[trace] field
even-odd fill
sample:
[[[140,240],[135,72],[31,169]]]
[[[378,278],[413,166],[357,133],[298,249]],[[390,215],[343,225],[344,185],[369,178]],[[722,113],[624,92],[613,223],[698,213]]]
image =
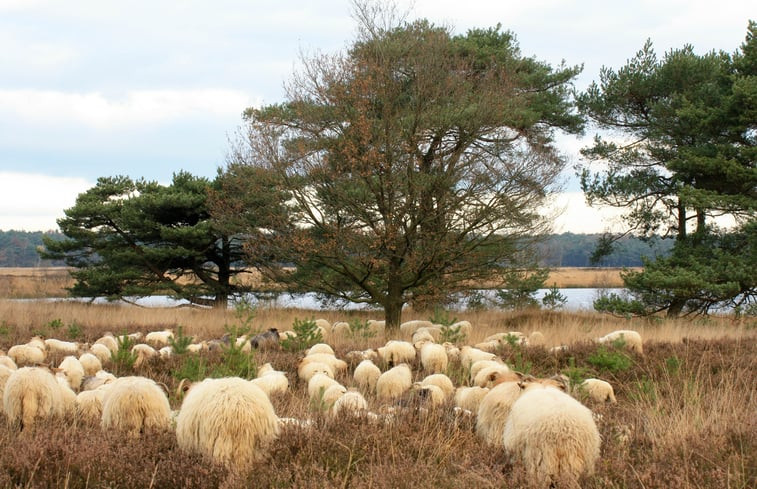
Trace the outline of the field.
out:
[[[757,331],[754,322],[729,318],[645,322],[585,313],[483,311],[465,316],[475,327],[464,343],[475,343],[492,333],[503,331],[543,331],[547,346],[571,344],[567,352],[550,353],[543,347],[502,347],[498,353],[512,368],[540,376],[564,373],[575,379],[598,376],[614,384],[618,404],[587,404],[601,417],[602,455],[595,474],[582,482],[583,488],[748,488],[757,486],[757,396]],[[139,440],[128,440],[73,419],[43,423],[30,432],[17,432],[0,423],[0,488],[23,487],[97,488],[254,487],[454,488],[528,487],[521,465],[510,463],[502,448],[484,446],[474,433],[474,419],[453,416],[450,406],[425,415],[410,412],[399,414],[391,425],[347,418],[330,423],[307,399],[306,385],[297,379],[296,366],[303,353],[274,350],[255,352],[240,365],[249,369],[268,361],[289,374],[289,393],[271,399],[278,416],[314,420],[312,429],[286,427],[264,461],[250,469],[233,473],[196,456],[179,451],[172,432],[149,433]],[[185,333],[199,339],[219,338],[229,327],[250,321],[253,329],[290,329],[296,318],[323,317],[331,321],[369,318],[366,312],[258,310],[254,317],[232,311],[144,309],[129,306],[0,301],[0,348],[5,349],[36,334],[91,342],[104,332],[143,332],[181,326]],[[203,378],[239,368],[238,360],[216,352],[153,361],[137,370],[123,362],[109,367],[118,376],[138,374],[153,378],[167,385],[173,409],[181,407],[175,391],[181,377]],[[589,339],[620,328],[636,329],[645,340],[643,356],[596,346]],[[387,338],[355,336],[330,341],[341,358],[350,350],[381,346]],[[457,385],[468,383],[465,371],[454,364],[448,373]],[[403,319],[428,319],[427,313],[408,311]],[[367,395],[371,410],[381,411],[376,398]],[[346,386],[353,384],[350,374],[337,378]],[[416,364],[413,369],[417,379],[424,377]]]

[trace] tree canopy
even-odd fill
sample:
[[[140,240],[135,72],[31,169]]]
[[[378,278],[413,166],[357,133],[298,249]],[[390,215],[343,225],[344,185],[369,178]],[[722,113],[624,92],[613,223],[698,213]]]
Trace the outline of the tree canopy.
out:
[[[661,60],[657,58],[650,41],[618,71],[603,67],[599,80],[578,97],[578,107],[601,128],[609,132],[609,137],[596,137],[594,145],[583,152],[590,160],[603,162],[607,167],[594,173],[588,165],[581,173],[582,187],[589,201],[628,208],[627,221],[629,231],[648,236],[657,232],[676,237],[672,256],[648,262],[643,272],[626,274],[626,283],[641,305],[637,310],[645,314],[665,310],[672,316],[685,312],[707,312],[710,308],[726,305],[742,305],[755,299],[756,232],[755,215],[757,208],[757,170],[755,164],[757,133],[757,25],[750,21],[745,42],[737,53],[711,52],[698,56],[690,45],[667,52]],[[736,225],[725,229],[718,225],[717,217],[731,217]],[[603,244],[609,245],[616,237],[608,237]]]
[[[286,102],[246,110],[247,135],[235,154],[238,162],[267,170],[287,196],[288,212],[268,221],[270,233],[258,235],[249,247],[250,259],[274,280],[349,301],[383,306],[388,326],[398,326],[403,304],[443,296],[478,282],[499,279],[503,269],[521,266],[530,244],[547,226],[537,211],[565,163],[552,142],[555,130],[580,131],[582,119],[572,111],[571,84],[580,67],[552,66],[521,54],[513,33],[498,28],[474,29],[461,36],[425,21],[385,23],[365,5],[358,5],[359,35],[345,53],[303,59],[303,69],[288,82]]]

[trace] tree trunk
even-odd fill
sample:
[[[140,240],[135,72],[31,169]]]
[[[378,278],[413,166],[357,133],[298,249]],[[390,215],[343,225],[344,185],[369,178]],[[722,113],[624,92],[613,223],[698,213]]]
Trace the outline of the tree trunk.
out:
[[[669,305],[667,312],[667,317],[672,319],[673,318],[677,318],[681,313],[686,302],[686,300],[681,298],[676,298],[671,301],[670,307]]]
[[[401,320],[402,309],[404,305],[404,301],[401,287],[390,279],[388,286],[388,292],[384,303],[385,315],[385,330],[394,331],[398,330]]]

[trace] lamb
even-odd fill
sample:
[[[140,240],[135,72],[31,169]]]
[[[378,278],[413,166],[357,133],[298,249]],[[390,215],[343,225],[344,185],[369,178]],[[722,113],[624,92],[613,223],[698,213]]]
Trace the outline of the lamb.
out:
[[[367,411],[368,407],[368,403],[364,397],[360,392],[350,390],[345,393],[335,401],[329,412],[329,414],[333,419],[345,414],[358,415]]]
[[[479,386],[469,387],[462,386],[457,388],[454,399],[455,406],[459,407],[472,413],[477,413],[482,399],[490,390],[489,388],[477,387]]]
[[[423,367],[427,372],[436,373],[446,372],[448,364],[448,359],[445,347],[435,343],[427,343],[422,346],[420,351],[421,359],[421,363]]]
[[[596,339],[596,342],[603,344],[606,343],[613,343],[616,341],[623,341],[624,347],[641,355],[643,355],[643,346],[641,337],[638,332],[631,330],[618,330],[607,334],[604,336]]]
[[[355,369],[353,373],[353,378],[357,386],[365,392],[375,392],[377,382],[382,372],[371,360],[363,360]]]
[[[334,369],[329,365],[324,363],[318,362],[309,362],[311,363],[301,364],[298,368],[298,375],[300,379],[306,382],[310,380],[312,376],[318,373],[322,373],[327,375],[332,378],[334,378]]]
[[[103,399],[101,426],[104,431],[120,430],[124,432],[130,437],[135,437],[148,430],[157,430],[168,429],[171,425],[171,411],[169,402],[165,392],[152,379],[136,376],[120,377],[110,384]]]
[[[46,352],[38,347],[30,345],[14,345],[8,350],[7,355],[19,366],[31,366],[43,363],[46,357]]]
[[[101,365],[105,365],[112,360],[112,353],[110,349],[106,345],[99,343],[95,343],[89,348],[89,353],[95,356],[99,361]]]
[[[276,371],[272,371],[264,373],[251,381],[253,383],[260,388],[270,397],[277,394],[282,394],[287,392],[289,385],[288,378],[284,372]]]
[[[515,458],[523,463],[529,476],[543,488],[561,482],[566,482],[573,487],[579,487],[578,480],[583,475],[593,474],[595,464],[600,454],[601,439],[590,410],[567,394],[553,387],[533,383],[526,386],[522,394],[513,404],[503,431],[502,441],[505,449]]]
[[[176,433],[178,446],[183,450],[199,453],[231,468],[244,469],[264,456],[264,446],[279,436],[279,422],[272,405],[265,393],[252,383],[243,379],[231,377],[218,379],[207,379],[191,387],[183,401],[176,423]]]
[[[390,367],[403,363],[410,363],[415,360],[416,352],[415,348],[411,343],[404,341],[390,340],[384,346],[377,349],[379,357]]]
[[[617,403],[612,385],[604,380],[591,378],[583,381],[578,387],[579,393],[585,393],[592,401],[604,403],[604,402]]]
[[[447,375],[440,373],[436,374],[433,374],[426,377],[421,381],[421,385],[425,386],[430,385],[434,385],[440,388],[443,392],[446,399],[451,397],[455,393],[455,389],[454,385],[452,381]]]
[[[174,339],[174,332],[170,329],[166,329],[166,330],[147,333],[144,338],[145,342],[149,344],[154,347],[159,348],[167,346],[171,343],[169,342]]]
[[[72,390],[78,390],[81,386],[85,371],[83,366],[77,358],[73,356],[66,356],[61,362],[58,367],[57,372],[60,372],[65,378],[69,386]]]
[[[50,354],[75,355],[79,354],[80,345],[75,342],[68,342],[50,338],[43,340]]]
[[[377,381],[376,388],[378,398],[383,401],[389,401],[398,399],[402,394],[411,388],[412,384],[412,372],[408,365],[403,363],[381,374]]]
[[[8,376],[3,394],[3,409],[11,426],[15,426],[24,429],[32,426],[37,420],[57,416],[62,416],[66,410],[63,391],[53,375],[48,369],[40,367],[23,367],[14,371]]]

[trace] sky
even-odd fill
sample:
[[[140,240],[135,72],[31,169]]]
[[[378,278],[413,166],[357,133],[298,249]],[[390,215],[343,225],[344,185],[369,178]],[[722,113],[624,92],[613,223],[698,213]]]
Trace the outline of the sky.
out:
[[[125,2],[95,0],[0,0],[0,230],[44,231],[58,229],[55,220],[74,204],[77,195],[95,184],[97,177],[123,175],[166,183],[180,170],[212,178],[225,163],[225,156],[245,108],[284,101],[284,83],[291,78],[302,56],[343,51],[355,37],[356,27],[349,0],[132,0]],[[582,90],[597,78],[601,67],[619,68],[650,38],[658,54],[690,43],[699,54],[712,50],[736,51],[744,39],[749,19],[757,19],[757,4],[752,0],[654,0],[650,1],[580,0],[398,0],[399,7],[409,10],[409,18],[425,18],[459,32],[500,25],[516,34],[522,53],[557,66],[563,60],[569,65],[584,65],[575,87]],[[555,232],[600,232],[618,228],[617,211],[588,209],[573,176],[573,166],[580,163],[579,149],[589,144],[590,131],[582,138],[560,137],[560,146],[569,163],[563,192],[553,199],[563,214],[555,220]]]

